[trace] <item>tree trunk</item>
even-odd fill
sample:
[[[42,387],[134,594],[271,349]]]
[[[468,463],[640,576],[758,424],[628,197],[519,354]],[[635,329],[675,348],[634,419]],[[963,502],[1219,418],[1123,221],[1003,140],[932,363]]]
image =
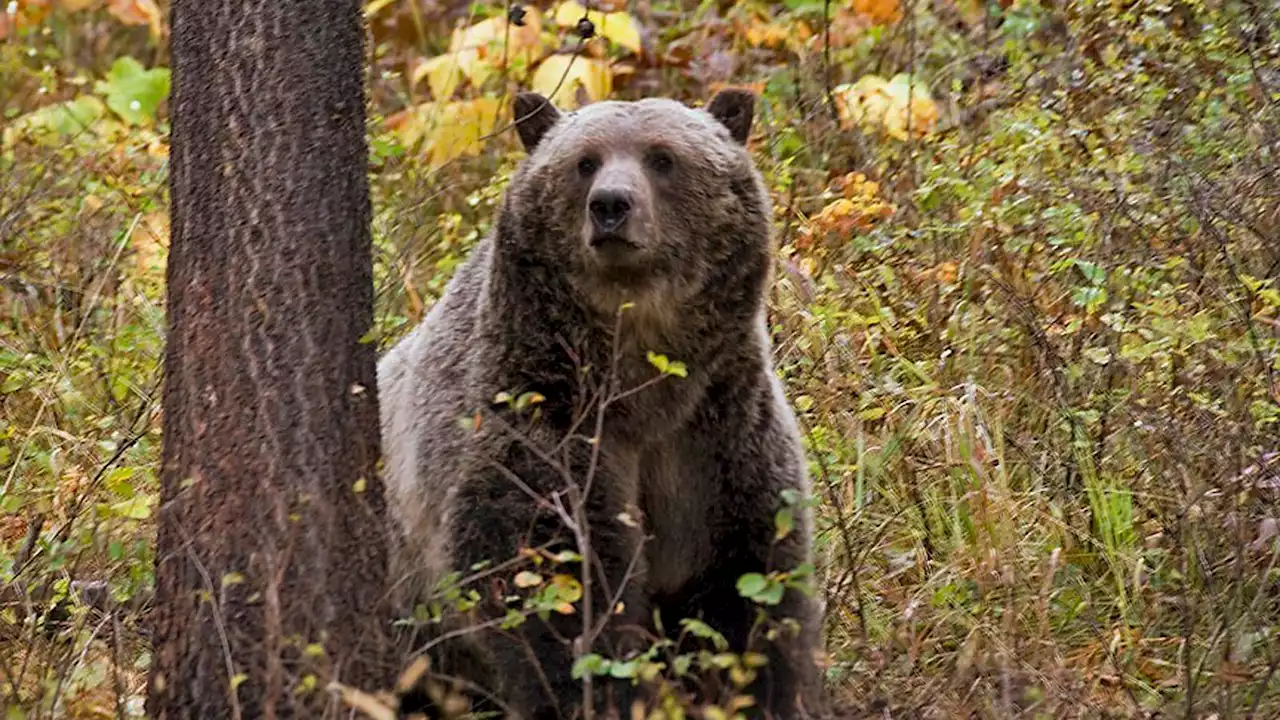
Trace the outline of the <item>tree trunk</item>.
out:
[[[373,286],[364,109],[362,20],[359,0],[275,0],[256,4],[226,0],[175,0],[172,13],[172,244],[169,258],[163,464],[148,712],[158,718],[252,718],[336,716],[336,702],[324,688],[329,678],[368,687],[386,685],[386,548],[382,489],[376,473],[378,430],[374,346],[360,341],[372,324]]]

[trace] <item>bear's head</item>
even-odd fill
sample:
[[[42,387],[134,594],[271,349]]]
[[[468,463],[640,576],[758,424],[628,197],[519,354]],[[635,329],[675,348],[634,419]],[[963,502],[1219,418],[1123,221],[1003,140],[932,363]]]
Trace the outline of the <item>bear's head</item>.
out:
[[[684,302],[699,300],[718,284],[759,285],[759,273],[767,271],[770,207],[764,184],[745,147],[753,119],[755,97],[748,91],[730,89],[719,92],[705,108],[692,108],[673,100],[653,98],[633,102],[603,101],[564,113],[536,92],[518,94],[514,109],[519,137],[529,154],[508,189],[505,214],[525,263],[557,268],[590,307],[609,315],[623,302],[674,309]]]

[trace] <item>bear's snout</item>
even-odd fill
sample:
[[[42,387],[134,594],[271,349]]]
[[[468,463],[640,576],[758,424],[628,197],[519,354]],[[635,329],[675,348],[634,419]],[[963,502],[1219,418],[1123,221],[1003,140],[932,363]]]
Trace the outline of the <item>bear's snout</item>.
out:
[[[598,188],[592,191],[589,201],[589,210],[592,222],[597,235],[615,233],[621,229],[629,217],[633,204],[633,200],[630,192],[623,188]],[[593,236],[592,246],[599,244]]]
[[[586,198],[583,240],[597,261],[610,265],[634,263],[651,248],[650,236],[652,220],[651,198],[643,170],[633,157],[618,154],[607,158],[594,176]]]

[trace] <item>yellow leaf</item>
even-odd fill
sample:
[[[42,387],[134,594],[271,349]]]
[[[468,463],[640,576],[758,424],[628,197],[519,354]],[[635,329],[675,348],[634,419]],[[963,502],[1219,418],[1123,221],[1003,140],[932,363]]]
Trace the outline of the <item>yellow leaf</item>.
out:
[[[568,0],[558,5],[553,13],[553,21],[564,27],[573,27],[585,16],[593,23],[596,34],[604,37],[614,44],[638,54],[642,51],[641,34],[639,24],[631,14],[624,11],[604,12],[589,10],[575,0]]]
[[[888,81],[873,75],[865,76],[852,85],[842,85],[834,89],[842,126],[878,127],[894,138],[905,140],[909,131],[918,138],[935,130],[938,117],[938,109],[927,89],[919,82],[911,83],[909,75],[901,74]]]
[[[440,101],[446,101],[450,99],[463,78],[467,77],[475,85],[479,85],[487,76],[488,70],[480,66],[478,53],[473,49],[449,53],[425,60],[418,64],[411,74],[411,83],[416,84],[426,77],[433,97]]]
[[[164,268],[164,253],[169,243],[169,218],[167,212],[157,211],[145,215],[140,218],[131,239],[135,254],[135,262],[140,275],[150,272],[162,272]]]
[[[394,720],[397,716],[395,709],[391,707],[378,697],[355,688],[343,685],[335,681],[330,683],[329,689],[338,691],[344,703],[351,708],[357,709],[374,720]]]
[[[506,16],[496,16],[467,27],[456,29],[452,36],[449,51],[454,52],[466,49],[476,50],[483,57],[500,66],[504,55],[504,42],[507,57],[537,49],[541,42],[542,20],[538,12],[527,12],[523,26],[511,26]]]
[[[505,17],[494,17],[454,31],[448,53],[419,62],[411,74],[411,82],[415,84],[426,78],[433,95],[438,100],[447,100],[451,98],[464,76],[475,89],[481,87],[494,71],[521,54],[530,62],[540,46],[541,19],[537,13],[526,14],[525,26],[511,26]]]
[[[781,47],[785,44],[791,34],[785,25],[766,22],[758,17],[752,17],[745,31],[745,37],[750,46],[757,47],[776,48]]]
[[[101,0],[57,0],[58,7],[67,12],[72,13],[81,11],[95,5],[101,4]]]
[[[393,3],[396,0],[370,0],[365,4],[364,13],[365,17],[369,18],[374,16],[386,7]]]
[[[600,101],[608,96],[612,88],[612,74],[607,64],[599,60],[566,54],[556,54],[545,59],[538,67],[530,81],[530,89],[544,95],[561,107],[578,107],[576,88],[581,87],[591,102]]]
[[[575,578],[569,575],[563,574],[559,574],[552,577],[551,582],[556,588],[561,601],[569,603],[577,602],[582,596],[583,589],[581,583]]]
[[[478,154],[481,147],[480,140],[497,128],[497,121],[503,106],[496,98],[478,98],[474,100],[451,102],[429,102],[409,108],[387,119],[386,125],[407,148],[420,142],[429,167],[437,167],[458,157]]]
[[[543,578],[539,574],[528,571],[522,571],[515,576],[514,581],[515,585],[520,588],[524,588],[533,587],[539,585],[543,582]]]

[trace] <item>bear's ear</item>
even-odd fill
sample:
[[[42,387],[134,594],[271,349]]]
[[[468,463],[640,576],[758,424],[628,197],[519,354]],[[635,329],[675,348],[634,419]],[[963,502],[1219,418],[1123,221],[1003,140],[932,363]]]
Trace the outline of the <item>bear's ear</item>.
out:
[[[728,129],[734,140],[740,144],[746,144],[753,120],[755,96],[751,91],[737,88],[727,88],[717,93],[706,107],[707,111]]]
[[[516,95],[514,102],[514,113],[518,134],[526,151],[530,153],[534,150],[546,133],[560,118],[561,114],[551,101],[542,95],[534,92],[521,92]]]

